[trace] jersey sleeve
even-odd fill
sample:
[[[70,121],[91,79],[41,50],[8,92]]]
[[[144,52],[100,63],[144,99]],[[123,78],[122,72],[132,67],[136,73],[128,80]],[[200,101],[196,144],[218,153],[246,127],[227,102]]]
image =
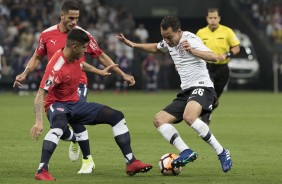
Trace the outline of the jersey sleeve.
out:
[[[88,35],[90,39],[90,41],[87,47],[87,53],[91,55],[94,58],[96,58],[100,56],[103,52],[103,50],[99,47],[97,43],[91,34],[88,34]]]
[[[61,79],[59,70],[54,69],[56,68],[54,60],[56,60],[56,57],[59,52],[58,50],[58,52],[54,54],[54,55],[51,59],[49,63],[47,64],[45,72],[43,77],[40,83],[40,85],[39,87],[49,92],[55,85],[60,83]]]
[[[157,45],[157,49],[163,52],[167,52],[168,50],[167,44],[166,44],[164,40],[160,41]]]
[[[43,56],[47,55],[47,51],[46,44],[44,40],[45,40],[44,37],[44,33],[41,33],[40,37],[39,38],[37,43],[37,47],[35,53],[36,51],[36,54]]]
[[[40,84],[40,88],[41,88],[49,92],[53,87],[55,84],[55,80],[57,79],[57,75],[56,73],[52,73],[52,70],[48,66],[48,64],[43,77]]]
[[[193,49],[201,51],[211,51],[206,45],[205,46],[201,39],[197,36],[196,35],[192,35],[192,37],[190,34],[190,38],[188,40],[189,43]]]
[[[230,29],[229,28],[228,35],[228,41],[230,46],[232,47],[236,46],[240,44],[240,42],[238,38],[234,32]]]

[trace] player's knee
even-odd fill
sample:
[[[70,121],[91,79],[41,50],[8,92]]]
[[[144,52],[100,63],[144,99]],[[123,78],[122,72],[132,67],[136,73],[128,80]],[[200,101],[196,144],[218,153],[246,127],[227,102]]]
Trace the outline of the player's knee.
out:
[[[68,127],[68,122],[66,114],[58,114],[54,116],[52,120],[52,128],[59,128],[63,130],[64,132]]]
[[[111,117],[109,121],[109,123],[111,126],[115,126],[117,124],[122,120],[124,119],[124,115],[121,111],[115,110],[114,110]]]
[[[76,139],[74,137],[74,135],[73,130],[70,129],[68,125],[67,127],[64,131],[63,134],[60,139],[62,140],[69,141]]]
[[[52,128],[46,135],[44,139],[45,140],[52,142],[56,144],[58,144],[59,140],[63,134],[63,130],[59,128]]]
[[[187,124],[192,125],[196,120],[198,118],[191,115],[183,115],[183,119]]]
[[[78,134],[83,132],[87,130],[86,129],[84,125],[80,124],[71,124],[71,126],[73,130],[74,133]]]
[[[166,122],[163,122],[163,118],[162,117],[159,113],[155,115],[153,121],[154,126],[157,128]]]

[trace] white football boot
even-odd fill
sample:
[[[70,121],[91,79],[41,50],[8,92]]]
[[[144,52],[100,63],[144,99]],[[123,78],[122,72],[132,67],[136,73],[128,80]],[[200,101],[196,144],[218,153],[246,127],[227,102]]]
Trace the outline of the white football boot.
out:
[[[78,160],[80,152],[80,148],[78,142],[72,142],[72,140],[69,148],[69,159],[74,162],[74,161]]]
[[[82,159],[82,166],[80,170],[79,169],[78,174],[88,174],[92,173],[92,172],[95,168],[95,164],[90,154],[88,157],[88,159]]]

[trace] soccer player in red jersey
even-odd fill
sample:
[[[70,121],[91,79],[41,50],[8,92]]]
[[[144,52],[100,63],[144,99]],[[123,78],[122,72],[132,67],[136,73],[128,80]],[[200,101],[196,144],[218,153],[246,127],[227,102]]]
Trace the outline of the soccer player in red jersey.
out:
[[[56,51],[63,48],[65,46],[67,34],[70,30],[75,29],[82,29],[77,24],[80,12],[78,2],[71,0],[67,0],[62,4],[59,24],[52,26],[41,33],[40,37],[38,41],[38,45],[33,55],[29,61],[26,68],[22,73],[17,76],[15,80],[14,85],[20,87],[22,83],[29,74],[34,71],[46,55],[47,55],[48,62]],[[77,173],[91,173],[95,165],[91,157],[87,129],[82,125],[71,124],[75,135],[79,135],[81,138],[81,140],[77,140],[83,155],[83,164],[81,170]],[[104,66],[109,66],[115,63],[99,48],[99,47],[94,38],[87,32],[90,40],[85,51],[93,57],[98,59]],[[87,78],[85,72],[82,72],[81,79],[80,77],[78,92],[81,100],[86,101],[87,95]],[[117,67],[112,68],[112,70],[122,77],[126,81],[131,85],[134,85],[135,83],[133,76],[126,74]],[[78,159],[79,155],[79,149],[77,145],[72,142],[71,143],[69,155],[71,160],[74,161]]]
[[[102,124],[108,124],[112,126],[115,139],[123,154],[127,164],[126,171],[128,175],[133,175],[139,172],[148,172],[152,167],[152,165],[143,163],[135,158],[130,145],[130,136],[123,113],[104,105],[93,102],[87,102],[79,99],[77,92],[77,88],[80,82],[82,70],[88,71],[88,67],[86,66],[84,61],[80,59],[84,54],[90,41],[89,37],[86,32],[80,29],[73,29],[68,33],[66,45],[63,49],[56,51],[47,66],[34,102],[35,118],[35,123],[31,130],[31,135],[32,139],[38,139],[42,132],[43,126],[43,117],[42,117],[44,106],[49,122],[50,120],[51,129],[46,135],[43,142],[41,158],[38,170],[35,176],[35,179],[42,180],[55,180],[55,178],[50,175],[48,165],[50,159],[55,150],[60,139],[65,138],[75,141],[77,137],[75,135],[71,134],[68,128],[68,122],[70,125],[77,124],[91,125]]]

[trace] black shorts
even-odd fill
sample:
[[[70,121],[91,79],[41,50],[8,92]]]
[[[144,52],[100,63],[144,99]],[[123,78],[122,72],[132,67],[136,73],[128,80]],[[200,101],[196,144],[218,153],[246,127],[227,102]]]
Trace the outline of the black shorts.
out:
[[[202,106],[203,110],[201,114],[201,115],[212,111],[213,105],[215,101],[216,97],[216,93],[213,87],[193,87],[182,91],[178,93],[176,98],[167,106],[162,110],[174,116],[174,117],[178,120],[173,123],[178,123],[182,121],[183,119],[183,114],[186,106],[188,102],[193,100],[197,102]]]

